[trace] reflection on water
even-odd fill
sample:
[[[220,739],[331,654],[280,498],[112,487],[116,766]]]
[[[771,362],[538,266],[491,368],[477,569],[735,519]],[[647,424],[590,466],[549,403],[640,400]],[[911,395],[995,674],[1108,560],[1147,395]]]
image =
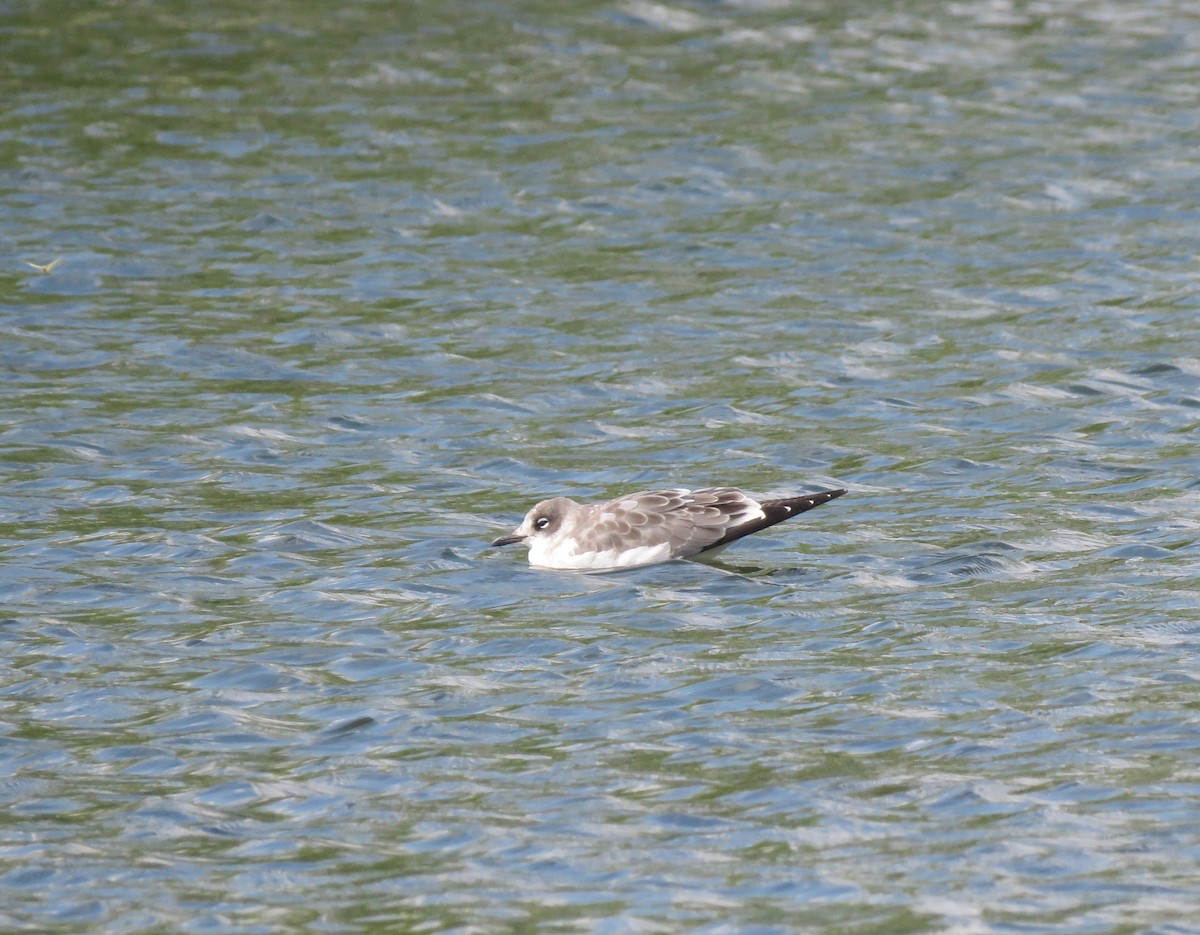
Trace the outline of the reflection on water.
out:
[[[0,592],[0,923],[15,931],[541,930],[568,931],[1191,931],[1197,878],[1195,680],[1197,338],[1194,291],[1195,11],[1180,2],[1141,7],[1089,0],[1065,8],[1012,5],[656,4],[353,5],[194,9],[38,6],[9,16],[2,166]],[[850,496],[724,553],[716,566],[680,563],[603,576],[539,572],[486,544],[543,496],[601,497],[656,484],[724,484],[771,495],[844,484]]]

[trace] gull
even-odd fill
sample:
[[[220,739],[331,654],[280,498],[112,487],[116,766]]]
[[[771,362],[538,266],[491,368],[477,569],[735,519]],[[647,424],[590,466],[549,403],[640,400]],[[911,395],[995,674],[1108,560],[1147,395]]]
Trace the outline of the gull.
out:
[[[515,530],[492,541],[492,547],[524,542],[529,546],[528,560],[532,567],[559,570],[607,571],[648,565],[679,559],[712,557],[736,540],[807,511],[847,493],[845,489],[828,490],[805,495],[760,501],[734,487],[716,487],[693,490],[678,488],[636,492],[604,503],[580,504],[564,496],[542,501],[532,508]]]

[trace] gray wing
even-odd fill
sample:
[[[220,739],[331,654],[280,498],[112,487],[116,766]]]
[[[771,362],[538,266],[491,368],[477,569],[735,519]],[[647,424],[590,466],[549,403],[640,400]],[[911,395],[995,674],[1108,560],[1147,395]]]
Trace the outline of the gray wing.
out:
[[[586,524],[590,527],[586,545],[589,550],[625,549],[669,544],[671,557],[678,558],[691,556],[739,537],[749,531],[760,528],[765,515],[759,503],[735,488],[709,488],[693,491],[674,489],[637,492],[608,502],[587,507]]]

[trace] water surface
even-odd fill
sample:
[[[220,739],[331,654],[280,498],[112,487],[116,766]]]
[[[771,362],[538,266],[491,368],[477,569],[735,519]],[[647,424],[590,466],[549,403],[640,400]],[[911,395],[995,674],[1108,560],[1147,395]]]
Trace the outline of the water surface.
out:
[[[627,3],[258,4],[12,4],[0,8],[0,376],[0,927],[36,932],[1200,932],[1200,734],[1197,730],[1200,333],[1195,286],[1200,18],[1188,3]],[[721,483],[773,495],[846,485],[851,495],[726,551],[718,568],[681,563],[604,576],[539,572],[486,543],[543,496],[603,497],[655,485]]]

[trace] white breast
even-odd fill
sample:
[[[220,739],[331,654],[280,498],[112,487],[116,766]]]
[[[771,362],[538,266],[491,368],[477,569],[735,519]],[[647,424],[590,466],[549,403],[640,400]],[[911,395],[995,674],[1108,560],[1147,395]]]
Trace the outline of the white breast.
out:
[[[529,562],[531,566],[550,569],[603,571],[635,567],[671,560],[670,544],[666,542],[650,546],[643,546],[622,550],[612,549],[582,552],[576,551],[574,539],[536,539],[531,545],[529,551]]]

